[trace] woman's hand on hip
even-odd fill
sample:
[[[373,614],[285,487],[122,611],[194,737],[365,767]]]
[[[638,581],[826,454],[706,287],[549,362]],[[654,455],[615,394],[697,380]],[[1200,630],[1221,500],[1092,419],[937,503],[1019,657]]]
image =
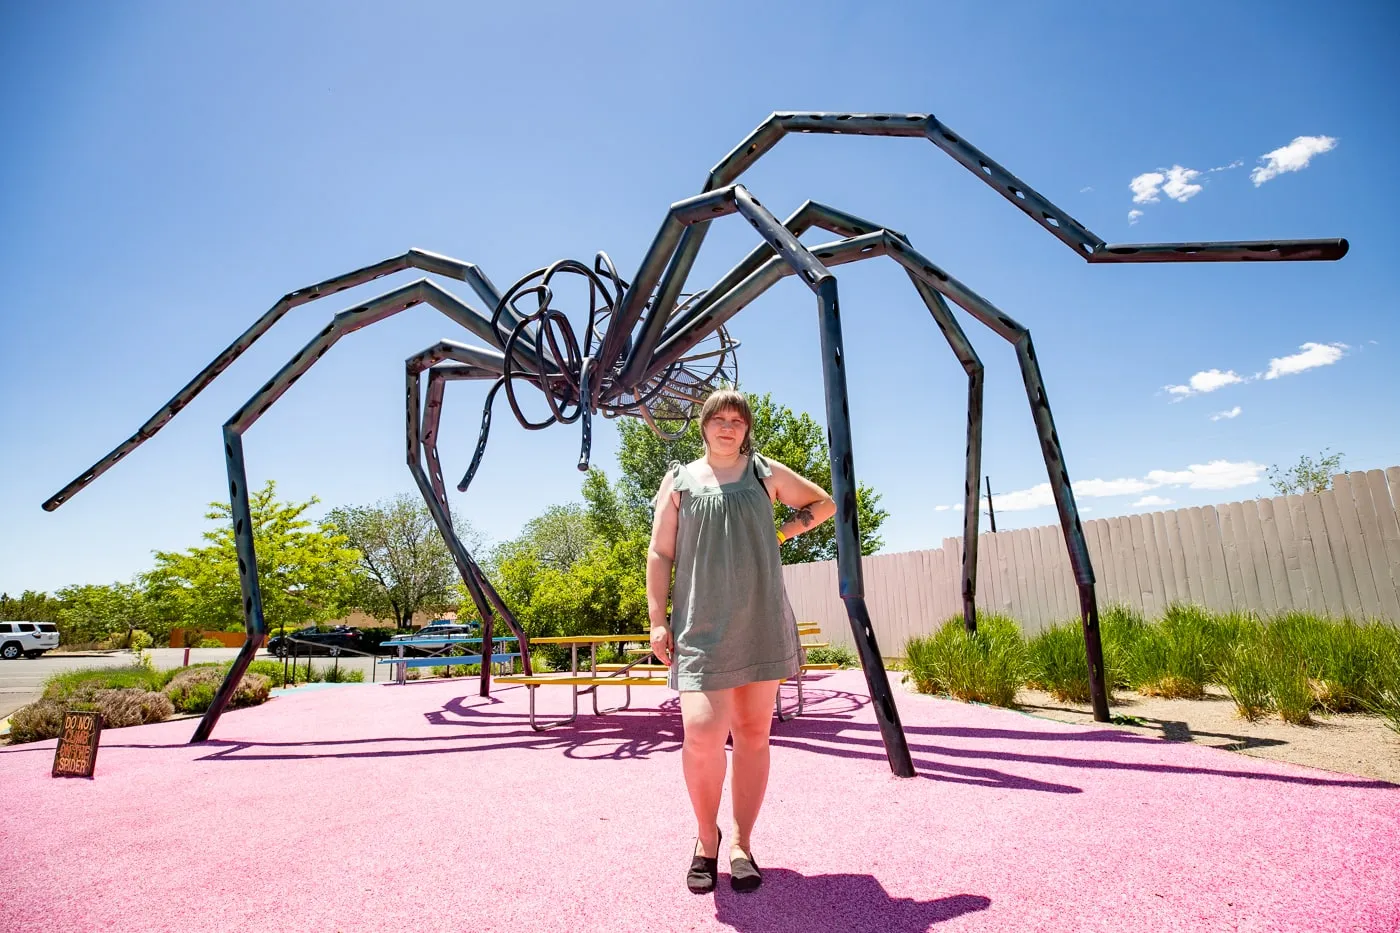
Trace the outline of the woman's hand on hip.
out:
[[[650,628],[650,645],[653,653],[660,663],[669,667],[672,663],[673,651],[673,640],[670,628],[666,625],[656,624]]]

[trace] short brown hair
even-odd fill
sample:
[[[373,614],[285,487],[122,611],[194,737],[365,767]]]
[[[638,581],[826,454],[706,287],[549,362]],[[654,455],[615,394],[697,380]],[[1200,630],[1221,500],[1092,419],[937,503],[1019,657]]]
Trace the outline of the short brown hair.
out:
[[[703,444],[705,427],[712,418],[724,411],[735,411],[743,418],[747,426],[745,436],[740,446],[740,453],[747,454],[752,451],[752,435],[753,417],[746,395],[734,389],[719,389],[707,397],[702,407],[699,420]]]

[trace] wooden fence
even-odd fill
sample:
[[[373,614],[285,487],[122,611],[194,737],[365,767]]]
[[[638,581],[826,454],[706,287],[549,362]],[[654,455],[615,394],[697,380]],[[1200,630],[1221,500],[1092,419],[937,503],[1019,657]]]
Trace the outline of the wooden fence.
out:
[[[1337,475],[1327,491],[1084,521],[1083,526],[1094,569],[1098,604],[1126,603],[1152,617],[1174,602],[1191,602],[1216,610],[1245,609],[1267,614],[1299,609],[1335,617],[1380,618],[1400,625],[1400,467]],[[1078,618],[1078,599],[1059,524],[979,536],[977,600],[978,609],[1004,612],[1019,620],[1029,635],[1056,621]],[[945,538],[943,548],[863,558],[865,596],[883,655],[898,656],[909,636],[927,634],[951,616],[960,615],[961,538]],[[824,635],[835,643],[854,646],[839,594],[834,560],[783,568],[789,596],[799,619],[821,621]]]

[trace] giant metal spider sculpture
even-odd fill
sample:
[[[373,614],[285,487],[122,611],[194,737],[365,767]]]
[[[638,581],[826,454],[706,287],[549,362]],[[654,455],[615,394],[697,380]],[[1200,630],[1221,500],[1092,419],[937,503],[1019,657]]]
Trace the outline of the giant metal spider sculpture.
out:
[[[445,340],[407,359],[408,464],[484,623],[483,657],[492,655],[493,620],[498,614],[517,638],[528,675],[528,638],[452,528],[436,445],[445,380],[492,380],[475,454],[459,489],[465,490],[483,456],[495,394],[502,388],[519,422],[528,429],[581,421],[581,470],[587,467],[592,416],[640,416],[664,436],[683,428],[710,389],[734,378],[734,344],[722,325],[787,274],[797,274],[817,296],[838,545],[839,583],[892,771],[912,777],[913,767],[863,596],[855,501],[855,479],[836,280],[829,267],[884,255],[901,264],[969,378],[962,588],[965,625],[974,630],[983,366],[945,301],[952,301],[1015,347],[1077,584],[1096,721],[1108,721],[1092,567],[1029,331],[918,253],[903,234],[810,201],[781,223],[735,179],[789,132],[926,137],[1090,263],[1339,259],[1348,251],[1345,239],[1290,241],[1109,245],[929,114],[774,113],[711,171],[702,194],[674,203],[630,283],[620,278],[605,253],[592,266],[568,259],[531,273],[502,294],[475,265],[417,250],[286,295],[128,439],[44,504],[47,511],[58,507],[149,438],[291,308],[410,267],[466,281],[491,311],[480,311],[423,278],[342,312],[226,422],[223,428],[247,640],[191,741],[207,739],[267,631],[260,600],[241,437],[340,337],[420,303],[429,304],[489,345],[473,346]],[[757,230],[764,243],[704,292],[684,295],[685,284],[711,220],[737,212]],[[591,296],[582,342],[564,313],[552,306],[556,281],[564,274],[585,278]],[[515,397],[520,380],[540,389],[551,415],[532,423]],[[810,248],[797,239],[814,225],[842,238]],[[489,690],[489,664],[483,664],[481,690]],[[422,398],[421,375],[427,371],[429,388]]]

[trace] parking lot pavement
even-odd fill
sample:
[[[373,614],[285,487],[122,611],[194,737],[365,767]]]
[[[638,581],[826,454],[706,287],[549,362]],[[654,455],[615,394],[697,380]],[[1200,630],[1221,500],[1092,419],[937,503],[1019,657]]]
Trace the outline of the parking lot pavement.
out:
[[[0,719],[6,718],[17,709],[39,698],[45,681],[55,673],[83,668],[120,667],[132,664],[135,657],[130,651],[73,654],[49,653],[37,659],[0,660]],[[184,666],[185,648],[156,648],[146,651],[157,670],[167,670]],[[231,661],[239,651],[235,648],[196,648],[189,651],[190,664]],[[367,682],[372,678],[370,658],[339,658],[340,669],[361,670]],[[316,669],[332,666],[333,659],[317,657],[313,662]],[[274,659],[264,651],[259,651],[258,659]]]

